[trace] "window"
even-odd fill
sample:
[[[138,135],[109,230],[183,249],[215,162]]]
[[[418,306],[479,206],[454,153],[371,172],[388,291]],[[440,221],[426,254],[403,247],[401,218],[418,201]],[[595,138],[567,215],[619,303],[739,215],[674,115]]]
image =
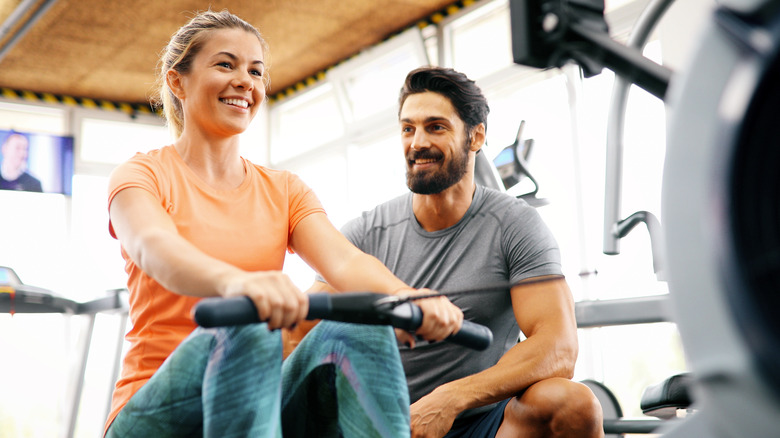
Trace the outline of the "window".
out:
[[[466,73],[471,79],[478,80],[507,67],[512,66],[511,31],[508,2],[504,1],[489,2],[467,14],[457,17],[444,25],[443,33],[445,43],[448,47],[445,52],[449,57],[448,63],[456,70]]]
[[[394,106],[398,97],[398,91],[407,73],[421,64],[419,60],[411,54],[408,46],[403,46],[383,55],[369,64],[353,69],[345,76],[343,84],[349,105],[352,120],[358,120],[377,113],[377,112]]]
[[[63,109],[47,106],[27,104],[22,104],[6,102],[0,100],[0,129],[14,130],[59,135],[63,135],[67,133],[66,122],[66,114]]]
[[[350,217],[355,217],[381,203],[407,192],[405,172],[406,166],[402,149],[400,135],[396,133],[369,143],[357,144],[350,148],[348,154],[349,172],[348,203],[347,208]]]
[[[415,28],[393,37],[383,44],[370,50],[365,53],[334,68],[328,75],[328,79],[340,90],[347,123],[360,122],[380,112],[396,109],[399,91],[408,72],[417,67],[429,64],[424,43],[419,29]]]
[[[321,145],[340,137],[344,131],[344,125],[332,86],[326,83],[305,91],[293,99],[274,105],[271,111],[271,146],[270,151],[271,163],[278,163],[301,155]]]
[[[139,152],[146,152],[153,149],[157,149],[172,142],[167,128],[161,125],[130,123],[126,121],[112,120],[85,117],[81,121],[80,157],[82,161],[107,164],[120,164]]]

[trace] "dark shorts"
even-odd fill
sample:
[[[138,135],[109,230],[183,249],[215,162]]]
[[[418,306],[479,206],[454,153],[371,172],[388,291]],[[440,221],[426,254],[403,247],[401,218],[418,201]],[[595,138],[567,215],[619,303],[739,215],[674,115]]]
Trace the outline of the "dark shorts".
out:
[[[510,398],[498,403],[490,410],[480,414],[475,415],[457,423],[445,436],[445,438],[494,438],[503,420],[504,412],[506,406]]]

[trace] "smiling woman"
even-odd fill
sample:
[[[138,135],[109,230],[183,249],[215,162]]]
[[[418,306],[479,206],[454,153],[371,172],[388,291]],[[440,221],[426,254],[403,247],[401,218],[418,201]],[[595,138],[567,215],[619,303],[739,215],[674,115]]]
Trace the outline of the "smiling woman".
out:
[[[128,276],[130,315],[134,325],[126,337],[130,344],[116,388],[106,428],[107,436],[278,436],[284,426],[286,436],[310,436],[313,427],[322,430],[340,428],[345,435],[409,436],[409,397],[393,331],[388,327],[359,328],[335,323],[319,324],[283,364],[280,330],[301,322],[307,315],[308,299],[282,270],[286,251],[295,252],[339,290],[362,290],[383,293],[427,294],[407,287],[384,266],[349,243],[328,220],[314,192],[292,173],[259,166],[240,156],[239,135],[247,129],[265,99],[265,44],[257,29],[229,12],[207,12],[198,15],[173,36],[163,57],[160,74],[162,106],[175,140],[173,144],[138,155],[115,168],[109,180],[109,230],[120,242]],[[191,318],[192,308],[205,296],[249,296],[264,324],[214,329],[197,328]],[[424,322],[416,333],[428,340],[441,340],[459,330],[463,313],[444,297],[419,300]],[[319,379],[336,383],[333,392],[317,403],[308,402],[307,388],[330,387],[316,384]],[[299,424],[297,418],[316,418],[313,425]],[[321,412],[342,411],[332,418],[322,418]],[[347,425],[339,423],[338,418],[350,418]]]
[[[261,41],[257,36],[242,29],[224,29],[210,32],[209,39],[201,44],[199,55],[195,57],[181,71],[174,68],[166,70],[164,91],[172,100],[180,102],[173,108],[181,108],[181,118],[183,123],[176,147],[177,151],[199,177],[215,188],[230,189],[237,187],[244,179],[244,166],[237,158],[237,135],[245,131],[256,114],[265,97],[263,77],[264,67],[263,61],[264,51]],[[213,162],[204,157],[204,153],[221,158]],[[202,144],[210,144],[205,149]],[[224,165],[233,162],[232,166]]]
[[[234,31],[239,32],[243,31],[239,37],[243,40],[248,34],[256,38],[249,44],[258,46],[247,50],[253,50],[251,64],[251,74],[260,78],[263,86],[258,87],[263,93],[263,97],[257,100],[258,105],[264,99],[267,82],[263,60],[268,48],[267,44],[258,30],[244,21],[235,21],[217,14],[213,14],[214,23],[196,23],[194,19],[187,31],[180,31],[177,37],[171,39],[162,58],[160,75],[158,77],[160,92],[158,104],[162,106],[165,116],[175,137],[180,137],[184,124],[181,99],[174,92],[168,82],[168,75],[187,74],[193,69],[194,54],[199,52],[209,37],[209,32],[218,29],[224,29],[228,32]],[[237,55],[227,51],[213,53],[214,59],[208,59],[216,67],[221,67],[229,70],[234,69],[237,61]],[[219,59],[220,56],[226,59]]]

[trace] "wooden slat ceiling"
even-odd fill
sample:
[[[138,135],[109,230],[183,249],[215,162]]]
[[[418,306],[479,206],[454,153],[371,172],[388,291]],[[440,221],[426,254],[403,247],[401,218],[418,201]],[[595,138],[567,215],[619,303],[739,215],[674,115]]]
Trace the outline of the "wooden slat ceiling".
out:
[[[32,16],[34,11],[46,4],[46,0],[0,0],[0,23],[4,24],[0,36],[0,53],[7,52],[0,59],[0,87],[10,89],[136,104],[146,103],[153,93],[158,56],[172,34],[198,11],[227,9],[258,27],[270,45],[270,95],[277,93],[336,64],[433,15],[461,2],[450,0],[154,0],[53,0],[36,21],[11,44],[21,25],[6,29],[12,16],[28,9],[26,16]]]

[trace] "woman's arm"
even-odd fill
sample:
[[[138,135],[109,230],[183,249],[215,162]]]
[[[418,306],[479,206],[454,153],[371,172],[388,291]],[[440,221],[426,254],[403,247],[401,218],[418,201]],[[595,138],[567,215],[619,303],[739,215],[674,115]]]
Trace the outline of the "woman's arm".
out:
[[[305,318],[308,311],[308,300],[286,275],[277,271],[247,272],[227,263],[207,255],[180,235],[173,221],[151,194],[141,188],[127,188],[115,195],[109,208],[111,222],[115,233],[128,255],[144,272],[170,291],[184,295],[199,296],[225,296],[246,295],[253,299],[262,320],[267,320],[270,328],[288,327]]]
[[[389,271],[378,259],[361,251],[350,242],[332,225],[324,213],[315,213],[306,217],[296,226],[291,238],[291,247],[335,289],[339,291],[360,291],[393,294],[404,294],[409,295],[431,293],[424,289],[418,291],[409,287]],[[428,299],[417,301],[423,312],[423,323],[416,333],[427,340],[441,340],[458,331],[463,319],[462,311],[443,297]]]

